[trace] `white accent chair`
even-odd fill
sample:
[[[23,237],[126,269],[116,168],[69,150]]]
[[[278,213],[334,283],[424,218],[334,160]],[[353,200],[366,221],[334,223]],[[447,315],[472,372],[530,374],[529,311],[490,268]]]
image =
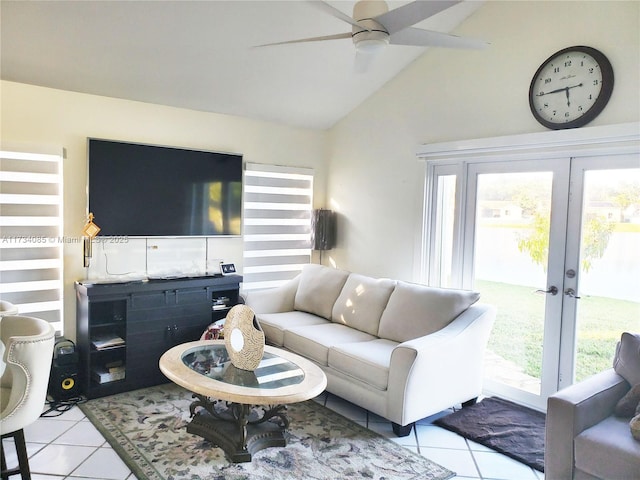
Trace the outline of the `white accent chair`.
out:
[[[18,307],[13,304],[7,301],[1,300],[0,301],[0,317],[4,316],[13,315],[17,315],[18,313]]]
[[[55,337],[55,330],[51,324],[44,320],[25,316],[2,316],[0,320],[0,337],[5,347],[5,351],[2,360],[5,368],[0,381],[0,430],[2,439],[9,437],[14,437],[19,464],[17,468],[7,469],[4,447],[1,452],[2,468],[2,480],[20,472],[23,480],[30,479],[30,472],[23,429],[38,419],[42,412],[45,404],[52,360]]]
[[[0,318],[4,316],[14,315],[18,315],[18,307],[8,301],[0,300]],[[4,358],[5,347],[4,342],[0,342],[0,358]],[[5,366],[4,362],[0,362],[0,378],[4,373]]]

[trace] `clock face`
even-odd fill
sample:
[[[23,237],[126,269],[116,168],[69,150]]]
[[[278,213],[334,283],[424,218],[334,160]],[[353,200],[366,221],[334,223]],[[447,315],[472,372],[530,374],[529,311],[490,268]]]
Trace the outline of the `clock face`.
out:
[[[576,46],[561,50],[545,61],[533,77],[529,91],[529,101],[531,110],[534,116],[542,125],[554,129],[563,129],[583,126],[595,118],[607,104],[613,88],[613,72],[610,63],[602,53],[592,48]]]

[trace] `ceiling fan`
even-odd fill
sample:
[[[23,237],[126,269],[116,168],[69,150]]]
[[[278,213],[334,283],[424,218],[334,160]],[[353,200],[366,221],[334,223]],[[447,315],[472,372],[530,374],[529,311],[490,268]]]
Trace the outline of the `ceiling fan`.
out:
[[[361,71],[365,69],[373,54],[380,52],[388,45],[408,45],[413,46],[479,49],[487,47],[488,43],[484,41],[445,33],[415,28],[411,26],[461,2],[463,0],[417,0],[390,11],[384,0],[361,0],[355,3],[352,18],[325,2],[308,0],[308,3],[351,25],[353,31],[332,35],[306,38],[266,44],[259,47],[299,43],[324,41],[351,38],[356,48],[356,69]]]

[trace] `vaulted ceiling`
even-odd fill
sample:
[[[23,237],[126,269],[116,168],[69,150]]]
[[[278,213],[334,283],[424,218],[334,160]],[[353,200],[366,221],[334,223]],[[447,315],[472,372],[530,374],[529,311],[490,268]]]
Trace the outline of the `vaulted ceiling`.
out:
[[[1,79],[61,89],[205,111],[237,115],[306,128],[325,129],[332,126],[428,49],[424,47],[390,45],[375,59],[366,73],[357,73],[354,68],[355,49],[351,39],[346,39],[255,48],[256,45],[308,37],[329,35],[351,31],[352,26],[303,1],[23,1],[2,0],[1,4]],[[448,33],[482,6],[480,1],[464,1],[414,26]],[[326,2],[351,17],[355,1],[351,1]],[[391,10],[410,2],[387,1]]]

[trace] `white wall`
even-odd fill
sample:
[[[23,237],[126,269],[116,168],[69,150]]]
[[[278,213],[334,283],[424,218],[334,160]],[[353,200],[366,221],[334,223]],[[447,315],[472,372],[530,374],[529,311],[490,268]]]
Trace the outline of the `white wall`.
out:
[[[325,253],[324,262],[331,261],[339,267],[371,275],[413,280],[416,233],[419,229],[422,192],[423,166],[414,155],[418,144],[453,140],[545,131],[530,115],[527,97],[530,80],[538,66],[554,52],[570,45],[588,45],[603,51],[613,64],[616,85],[609,105],[590,126],[640,121],[640,2],[488,1],[454,33],[487,39],[493,45],[486,51],[431,49],[327,133],[297,129],[235,117],[49,89],[3,81],[0,85],[2,141],[35,143],[64,147],[68,155],[64,162],[65,236],[79,236],[85,221],[86,195],[86,137],[93,137],[243,153],[245,161],[312,167],[316,169],[315,205],[333,208],[339,213],[338,248]],[[81,246],[75,243],[65,246],[65,330],[70,337],[75,338],[75,313],[73,281],[84,277]],[[233,244],[215,244],[214,251],[240,252],[237,238]]]
[[[327,204],[339,213],[338,248],[328,252],[331,262],[342,268],[371,275],[414,280],[420,222],[424,168],[414,155],[419,144],[534,132],[547,130],[534,120],[528,105],[528,89],[532,76],[543,61],[558,50],[572,45],[587,45],[600,50],[608,57],[614,67],[615,85],[611,100],[605,109],[589,126],[640,121],[640,2],[545,1],[531,2],[489,0],[454,33],[485,39],[492,43],[488,50],[480,51],[431,49],[339,123],[331,131]],[[392,49],[401,47],[390,46],[386,54],[393,54]]]
[[[317,207],[324,206],[326,181],[326,132],[298,129],[226,115],[215,114],[45,88],[4,81],[0,84],[1,114],[1,138],[3,143],[24,143],[57,147],[66,149],[63,171],[64,179],[64,236],[79,237],[86,221],[87,189],[87,137],[91,137],[219,151],[241,153],[247,162],[309,167],[315,169],[314,202]],[[83,268],[82,244],[65,244],[64,261],[65,335],[75,339],[75,298],[73,282],[86,277],[87,271]],[[192,258],[185,258],[185,252],[195,241],[153,242],[160,247],[153,251],[158,263],[169,269],[175,266],[192,265]],[[210,257],[219,257],[242,266],[242,240],[238,238],[209,240]],[[143,266],[145,247],[140,248],[139,241],[131,241],[132,255],[110,255],[109,266],[112,271],[120,272],[138,269]],[[96,247],[94,261],[99,269],[105,268],[101,247]],[[165,261],[172,256],[178,260],[171,265]],[[186,248],[176,250],[176,242]],[[196,253],[200,247],[195,245]]]

